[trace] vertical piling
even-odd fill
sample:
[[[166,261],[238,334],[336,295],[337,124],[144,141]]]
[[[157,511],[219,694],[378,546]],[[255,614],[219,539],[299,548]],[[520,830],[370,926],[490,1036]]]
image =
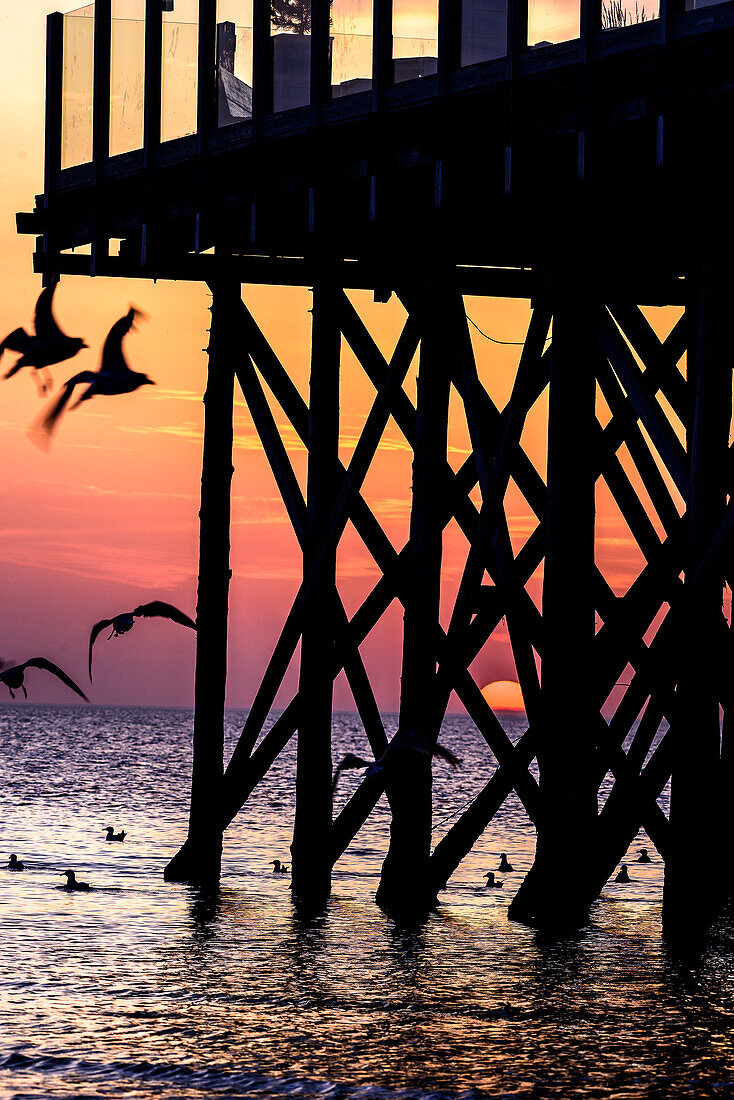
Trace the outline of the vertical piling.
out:
[[[213,298],[207,387],[204,399],[204,436],[201,487],[200,529],[193,755],[189,832],[185,844],[165,869],[166,880],[207,883],[219,878],[222,851],[221,786],[223,767],[224,709],[226,688],[228,604],[230,576],[230,494],[232,473],[234,372],[233,363],[236,347],[232,328],[241,287],[232,282],[212,284]]]
[[[543,590],[544,645],[541,672],[542,691],[538,756],[540,779],[540,811],[534,864],[509,908],[509,918],[540,926],[574,926],[584,923],[591,898],[585,895],[581,873],[565,878],[563,891],[557,890],[556,875],[573,851],[576,868],[592,858],[590,846],[597,815],[594,755],[593,671],[590,658],[595,626],[593,595],[595,502],[594,449],[596,348],[592,308],[578,284],[567,282],[554,304],[550,375],[547,459],[546,545]]]
[[[309,417],[309,441],[306,526],[303,557],[303,576],[309,579],[304,608],[299,685],[300,698],[297,755],[296,808],[292,846],[292,886],[294,899],[307,908],[320,907],[329,895],[331,880],[330,835],[332,819],[332,793],[331,723],[333,686],[331,657],[335,640],[336,546],[323,553],[322,545],[337,492],[339,421],[339,387],[341,336],[338,315],[338,291],[330,279],[321,277],[314,285]]]
[[[666,935],[688,937],[705,929],[730,880],[721,871],[717,842],[723,826],[719,706],[720,676],[731,676],[721,657],[723,627],[722,606],[724,570],[698,583],[682,604],[677,655],[678,679],[675,724],[672,729],[674,758],[671,786],[670,833],[665,872],[663,924]],[[709,262],[702,264],[695,308],[688,377],[696,396],[692,422],[688,427],[688,447],[690,458],[690,491],[688,503],[688,553],[684,588],[691,585],[696,569],[723,516],[728,486],[728,446],[732,409],[732,369],[729,316],[732,280],[724,263]],[[695,890],[691,890],[691,874],[696,880]]]
[[[436,642],[439,613],[444,505],[443,497],[447,442],[450,378],[446,331],[452,300],[448,293],[443,299],[434,287],[420,346],[409,551],[406,569],[404,625],[399,732],[392,747],[386,784],[392,813],[389,850],[383,864],[377,900],[384,910],[401,918],[424,914],[435,900],[428,887],[432,816],[432,775],[431,756],[441,717],[436,710]]]

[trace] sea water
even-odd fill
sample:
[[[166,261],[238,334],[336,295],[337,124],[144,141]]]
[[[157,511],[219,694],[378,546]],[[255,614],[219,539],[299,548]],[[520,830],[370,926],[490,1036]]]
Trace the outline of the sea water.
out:
[[[722,920],[701,956],[672,955],[661,940],[662,863],[631,864],[629,885],[607,884],[587,928],[572,936],[551,938],[506,920],[508,902],[532,860],[534,833],[517,798],[510,798],[441,896],[441,907],[418,930],[401,930],[373,904],[390,823],[384,799],[334,871],[333,896],[323,919],[301,924],[292,910],[287,877],[273,874],[268,861],[288,860],[294,805],[295,743],[288,747],[226,834],[221,889],[213,895],[162,881],[163,867],[185,837],[191,754],[191,713],[184,709],[0,706],[0,856],[15,852],[28,868],[21,874],[0,870],[0,1097],[322,1097],[386,1098],[734,1096],[734,961],[731,924]],[[438,840],[491,774],[494,761],[469,718],[448,716],[440,737],[463,761],[455,774],[441,761],[435,763],[435,835]],[[334,718],[335,761],[346,751],[369,754],[358,718],[344,714]],[[483,873],[496,867],[504,850],[515,868],[498,891],[483,887]],[[69,894],[56,888],[66,867],[95,887],[90,894]],[[337,809],[359,783],[359,773],[345,773],[336,795]],[[558,875],[559,892],[576,871],[572,845]],[[229,710],[226,727],[230,749],[246,714]],[[506,714],[502,721],[514,741],[525,727],[520,718]],[[123,845],[104,841],[107,825],[129,831]],[[629,857],[651,843],[641,834]]]

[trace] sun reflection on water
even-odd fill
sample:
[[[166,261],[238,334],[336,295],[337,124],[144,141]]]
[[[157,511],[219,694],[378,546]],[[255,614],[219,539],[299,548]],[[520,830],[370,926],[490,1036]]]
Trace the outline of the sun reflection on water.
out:
[[[293,753],[285,753],[226,838],[223,883],[215,893],[162,883],[161,870],[185,833],[191,721],[186,711],[5,707],[0,710],[0,853],[16,851],[29,870],[0,874],[0,924],[4,961],[0,1000],[0,1095],[32,1097],[100,1096],[199,1098],[219,1092],[240,1096],[420,1097],[439,1094],[624,1097],[732,1094],[734,974],[729,924],[723,923],[700,958],[671,956],[660,939],[661,863],[631,865],[630,885],[608,884],[588,930],[558,941],[506,921],[506,904],[532,859],[533,834],[518,803],[511,800],[441,896],[442,907],[418,930],[400,930],[372,902],[389,827],[383,803],[335,870],[333,899],[321,920],[300,923],[290,904],[287,877],[272,875],[268,861],[287,857],[293,811]],[[485,781],[490,762],[484,744],[466,718],[449,718],[441,738],[465,760],[458,774],[436,765],[437,837]],[[335,718],[336,751],[367,751],[358,721],[347,715]],[[507,851],[516,869],[500,891],[483,889],[481,873],[498,865],[500,851]],[[67,865],[93,884],[94,893],[77,895],[55,889]],[[105,843],[106,825],[129,830],[124,845]],[[338,797],[345,800],[360,777],[347,772]],[[507,716],[505,723],[513,738],[523,730],[520,716]],[[228,714],[230,739],[244,716]],[[571,853],[563,875],[574,874]]]

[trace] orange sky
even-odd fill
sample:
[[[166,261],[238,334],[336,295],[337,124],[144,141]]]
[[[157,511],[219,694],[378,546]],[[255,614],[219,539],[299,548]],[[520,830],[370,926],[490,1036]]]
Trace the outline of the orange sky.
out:
[[[0,656],[20,661],[41,654],[59,663],[84,686],[85,651],[91,623],[155,597],[172,600],[189,613],[194,612],[202,414],[208,298],[205,288],[183,284],[63,278],[56,295],[57,317],[67,332],[84,337],[91,349],[52,371],[57,384],[79,370],[97,368],[100,346],[109,327],[134,301],[151,319],[127,339],[127,354],[133,367],[151,374],[158,384],[129,396],[96,399],[65,418],[49,456],[33,448],[24,432],[42,407],[27,372],[0,384]],[[301,576],[298,550],[246,409],[239,403],[236,416],[236,472],[233,487],[231,637],[228,703],[248,706]],[[42,182],[42,111],[45,14],[59,6],[45,0],[30,0],[22,5],[3,4],[0,13],[0,125],[4,155],[0,164],[1,337],[18,325],[29,326],[41,281],[32,272],[33,239],[15,235],[14,212],[31,209]],[[96,702],[188,705],[192,700],[193,636],[167,623],[145,622],[123,639],[98,643],[92,699]],[[307,390],[310,295],[307,291],[245,287],[244,298],[305,397]],[[363,491],[397,549],[406,541],[409,519],[410,453],[392,423]],[[381,706],[395,709],[398,700],[401,616],[395,604],[363,649]],[[623,591],[639,570],[639,557],[604,489],[599,491],[598,559],[614,586]],[[347,348],[343,357],[342,456],[347,462],[374,393]],[[348,611],[353,611],[379,575],[350,527],[338,555],[341,592]],[[467,311],[484,330],[501,339],[521,340],[529,317],[529,303],[471,299]],[[519,349],[491,344],[473,331],[480,373],[498,406],[508,398]],[[398,336],[404,313],[396,302],[377,306],[361,292],[351,297],[387,356]],[[478,683],[516,677],[503,626],[475,662]],[[467,547],[454,523],[446,535],[443,619],[446,623]],[[523,442],[542,475],[546,406],[544,397],[531,415]],[[516,549],[535,527],[524,498],[511,487],[507,507]],[[451,462],[457,469],[468,452],[466,424],[454,399],[450,434]],[[71,697],[41,673],[31,673],[28,680],[33,701],[71,701]],[[300,480],[305,481],[305,452],[289,432],[289,449]],[[349,690],[338,681],[335,705],[351,709]],[[278,702],[285,703],[296,681],[293,668]],[[667,329],[675,317],[656,312],[660,328]],[[531,584],[532,597],[539,598],[539,576]],[[407,387],[414,394],[414,370]]]

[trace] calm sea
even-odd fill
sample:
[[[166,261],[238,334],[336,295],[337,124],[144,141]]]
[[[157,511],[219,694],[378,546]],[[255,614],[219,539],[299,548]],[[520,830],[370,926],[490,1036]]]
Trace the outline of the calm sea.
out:
[[[389,822],[382,804],[335,871],[332,903],[321,924],[300,926],[289,903],[288,878],[272,875],[268,861],[287,858],[293,812],[293,751],[284,754],[226,836],[222,886],[216,897],[162,881],[162,869],[185,835],[190,757],[190,713],[182,710],[0,706],[0,855],[16,852],[28,865],[23,875],[0,871],[0,1095],[4,1097],[329,1097],[337,1098],[734,1096],[734,961],[731,926],[722,922],[701,959],[668,955],[660,937],[662,865],[632,866],[629,886],[610,884],[594,909],[591,926],[571,939],[549,939],[506,920],[507,902],[532,858],[533,833],[517,802],[510,801],[442,895],[442,907],[418,932],[401,932],[373,903]],[[485,781],[492,761],[470,720],[449,717],[441,737],[465,762],[457,775],[436,763],[436,837]],[[367,751],[360,724],[349,714],[334,718],[335,751]],[[503,850],[517,869],[496,892],[482,889],[482,872],[495,867]],[[68,866],[94,885],[93,894],[68,895],[55,889]],[[104,842],[107,824],[130,832],[123,845]],[[574,874],[575,854],[570,849],[557,886]],[[349,772],[339,789],[340,804],[359,779]],[[229,737],[233,738],[245,714],[228,712]],[[518,718],[505,718],[513,738],[523,730]]]

